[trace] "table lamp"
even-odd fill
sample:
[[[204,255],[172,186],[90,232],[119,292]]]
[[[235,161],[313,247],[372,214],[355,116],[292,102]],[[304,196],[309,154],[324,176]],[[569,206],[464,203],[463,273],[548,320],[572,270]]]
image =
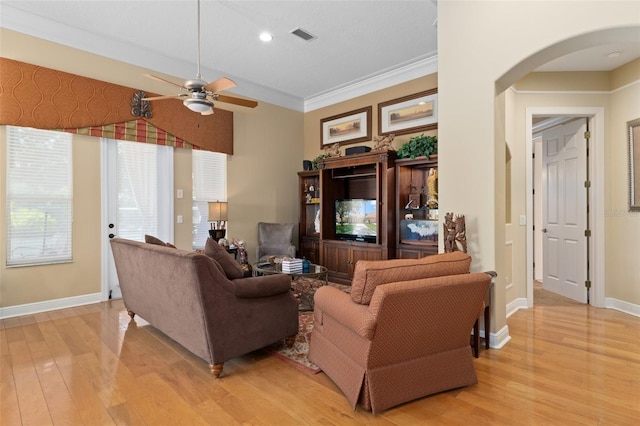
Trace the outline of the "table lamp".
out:
[[[217,242],[221,239],[225,237],[226,230],[227,214],[227,202],[221,202],[218,201],[214,202],[208,202],[208,221],[211,222],[211,228],[209,231],[210,237]]]

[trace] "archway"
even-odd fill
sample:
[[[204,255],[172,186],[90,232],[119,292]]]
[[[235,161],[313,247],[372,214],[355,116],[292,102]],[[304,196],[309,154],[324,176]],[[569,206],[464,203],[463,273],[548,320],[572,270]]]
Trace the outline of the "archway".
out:
[[[527,133],[524,138],[527,145],[526,151],[529,156],[532,151],[531,121],[534,114],[543,112],[570,115],[580,115],[592,117],[595,122],[593,151],[588,164],[592,182],[590,210],[591,214],[589,227],[592,232],[588,259],[591,267],[592,295],[592,305],[602,307],[605,303],[605,264],[604,260],[605,240],[605,203],[604,196],[605,172],[605,151],[604,147],[605,135],[604,109],[596,107],[589,108],[559,107],[555,104],[555,108],[549,107],[528,110],[526,119]],[[640,26],[607,29],[580,35],[558,42],[539,51],[518,63],[496,80],[496,95],[501,93],[532,71],[552,60],[583,49],[615,43],[638,43],[640,39]],[[528,226],[526,232],[526,272],[527,305],[532,307],[533,299],[533,228]],[[527,223],[532,223],[533,213],[532,197],[528,197],[526,207]],[[531,173],[528,169],[526,193],[532,194]]]

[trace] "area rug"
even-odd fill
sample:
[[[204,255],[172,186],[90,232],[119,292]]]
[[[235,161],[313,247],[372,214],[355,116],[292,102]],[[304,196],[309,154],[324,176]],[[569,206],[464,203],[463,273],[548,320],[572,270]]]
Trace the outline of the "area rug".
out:
[[[299,332],[293,345],[289,348],[284,342],[280,342],[265,348],[267,352],[289,363],[296,368],[308,374],[313,375],[319,373],[321,369],[308,360],[307,356],[309,349],[309,344],[312,328],[313,330],[313,312],[299,312]]]

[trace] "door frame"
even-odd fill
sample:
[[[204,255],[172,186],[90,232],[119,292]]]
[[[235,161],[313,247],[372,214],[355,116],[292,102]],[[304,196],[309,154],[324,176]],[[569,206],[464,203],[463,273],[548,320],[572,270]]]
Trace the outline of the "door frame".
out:
[[[590,304],[597,307],[605,307],[605,264],[604,260],[605,246],[604,206],[605,200],[605,126],[604,107],[527,107],[525,113],[525,138],[527,158],[526,165],[526,207],[527,223],[534,224],[533,195],[533,161],[529,161],[532,157],[534,151],[533,136],[533,117],[537,115],[583,117],[589,117],[591,137],[589,141],[588,174],[591,181],[591,188],[588,224],[591,231],[591,237],[588,242],[590,279],[591,281]],[[528,307],[533,307],[533,290],[534,284],[533,263],[534,259],[533,226],[527,226],[526,233],[526,290]]]

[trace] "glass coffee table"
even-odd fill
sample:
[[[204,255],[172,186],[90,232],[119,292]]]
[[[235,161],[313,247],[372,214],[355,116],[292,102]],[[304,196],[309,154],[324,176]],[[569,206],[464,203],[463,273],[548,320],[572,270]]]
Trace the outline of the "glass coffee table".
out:
[[[316,289],[324,285],[328,285],[328,270],[326,267],[311,263],[308,272],[296,272],[298,273],[283,272],[281,263],[258,262],[252,265],[252,270],[253,276],[280,274],[285,274],[290,276],[292,281],[291,288],[295,295],[300,301],[299,310],[304,311],[313,310],[314,304],[313,299]]]

